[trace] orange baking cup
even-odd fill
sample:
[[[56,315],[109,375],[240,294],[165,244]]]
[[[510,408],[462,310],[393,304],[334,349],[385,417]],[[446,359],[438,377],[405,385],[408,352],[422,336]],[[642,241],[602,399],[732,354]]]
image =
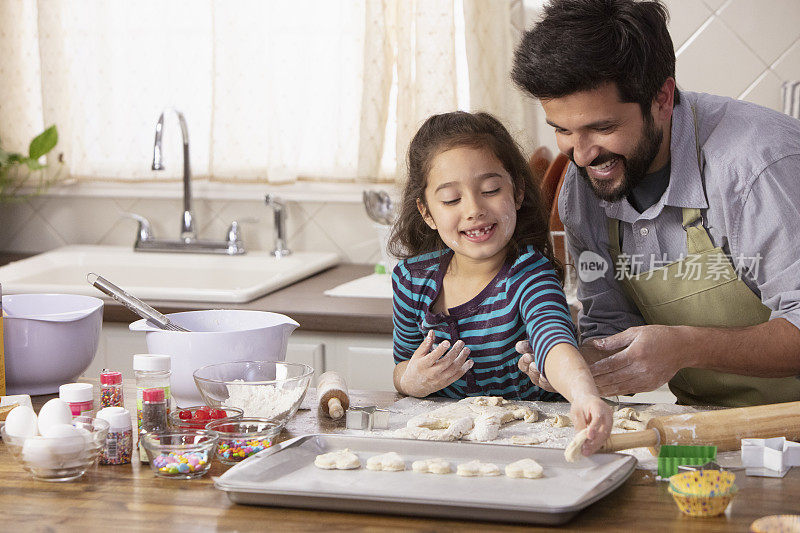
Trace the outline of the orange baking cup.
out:
[[[750,529],[751,533],[800,533],[800,515],[773,515],[763,517],[756,520],[751,524]]]

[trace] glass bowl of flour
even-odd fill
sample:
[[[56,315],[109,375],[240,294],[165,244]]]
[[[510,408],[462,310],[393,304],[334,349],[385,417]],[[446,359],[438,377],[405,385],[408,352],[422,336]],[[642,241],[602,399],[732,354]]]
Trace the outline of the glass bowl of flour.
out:
[[[298,363],[263,361],[240,361],[206,365],[194,371],[193,375],[195,383],[207,406],[223,408],[232,407],[242,409],[245,417],[254,417],[268,419],[282,428],[294,415],[301,404],[313,376],[314,369],[308,365]]]

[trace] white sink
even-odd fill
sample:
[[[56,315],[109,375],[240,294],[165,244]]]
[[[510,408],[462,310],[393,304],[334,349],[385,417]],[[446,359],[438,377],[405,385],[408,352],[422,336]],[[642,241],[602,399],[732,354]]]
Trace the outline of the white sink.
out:
[[[266,252],[252,252],[239,256],[169,253],[134,252],[130,247],[98,246],[67,246],[0,267],[0,282],[4,293],[67,293],[100,296],[100,292],[86,281],[87,272],[95,272],[139,298],[163,300],[225,302],[239,303],[250,301],[339,263],[339,256],[334,253],[298,252],[277,260]]]

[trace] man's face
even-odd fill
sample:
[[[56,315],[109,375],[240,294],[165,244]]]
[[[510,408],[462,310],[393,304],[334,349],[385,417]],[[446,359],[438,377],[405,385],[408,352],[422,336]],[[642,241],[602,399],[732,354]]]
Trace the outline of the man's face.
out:
[[[555,128],[558,146],[576,164],[579,173],[589,184],[597,197],[612,202],[624,197],[650,172],[657,170],[666,163],[668,156],[668,146],[662,150],[663,132],[661,125],[655,123],[652,115],[643,118],[639,103],[621,103],[615,84],[608,83],[590,91],[584,91],[561,97],[542,101],[548,123]]]

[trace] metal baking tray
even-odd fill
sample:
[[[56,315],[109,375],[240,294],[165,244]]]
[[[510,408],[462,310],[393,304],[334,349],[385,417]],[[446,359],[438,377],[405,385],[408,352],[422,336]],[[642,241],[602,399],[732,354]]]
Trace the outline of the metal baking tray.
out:
[[[561,524],[567,522],[581,510],[604,497],[620,486],[634,470],[637,459],[624,454],[597,454],[574,463],[565,462],[563,450],[532,447],[460,442],[444,442],[321,434],[298,437],[262,451],[233,467],[215,480],[215,487],[226,492],[233,503],[343,511],[544,524]],[[464,477],[454,474],[457,464],[476,459],[497,464],[502,470],[507,463],[529,457],[543,465],[545,477],[538,479],[513,479],[503,475],[494,477]],[[323,470],[312,465],[316,455],[348,447],[360,457],[363,467],[355,470]],[[377,472],[364,469],[369,456],[394,451],[404,458],[407,470],[400,472]],[[440,457],[450,461],[454,472],[446,475],[415,473],[410,468],[413,460]]]

